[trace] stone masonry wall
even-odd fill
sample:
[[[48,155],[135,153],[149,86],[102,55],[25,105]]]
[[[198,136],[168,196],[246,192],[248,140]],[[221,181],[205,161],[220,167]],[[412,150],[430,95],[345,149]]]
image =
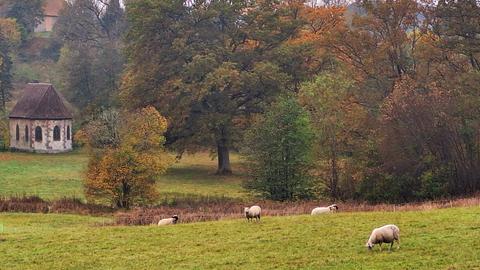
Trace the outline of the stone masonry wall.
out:
[[[72,148],[72,120],[39,120],[17,119],[10,119],[10,147],[14,149],[37,152],[52,153],[56,153],[70,151]],[[60,130],[60,141],[54,141],[53,136],[53,131],[55,126],[59,126]],[[35,139],[35,129],[38,125],[42,130],[42,140],[38,142]],[[19,125],[19,140],[16,140],[16,126]],[[70,140],[67,140],[67,127],[70,126]],[[26,140],[25,131],[25,126],[27,126],[29,131],[28,134],[28,140]]]

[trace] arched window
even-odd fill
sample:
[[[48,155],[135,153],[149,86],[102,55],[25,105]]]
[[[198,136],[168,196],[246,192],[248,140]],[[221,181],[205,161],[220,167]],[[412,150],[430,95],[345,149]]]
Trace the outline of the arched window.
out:
[[[56,141],[60,141],[60,130],[59,126],[55,126],[53,130],[53,140]]]
[[[29,140],[29,131],[28,126],[25,126],[25,141],[28,142]]]
[[[70,126],[67,126],[67,140],[70,140]]]
[[[16,141],[19,141],[20,138],[19,127],[17,123],[16,128]]]
[[[42,128],[38,126],[35,129],[35,141],[38,142],[42,142],[43,138],[42,137]]]

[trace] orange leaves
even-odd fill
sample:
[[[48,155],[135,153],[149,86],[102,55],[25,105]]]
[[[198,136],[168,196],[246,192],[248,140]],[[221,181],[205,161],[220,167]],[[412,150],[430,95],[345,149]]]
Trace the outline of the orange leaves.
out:
[[[292,44],[313,43],[318,45],[322,45],[327,40],[327,36],[332,33],[339,30],[340,27],[343,27],[345,18],[344,17],[345,7],[328,7],[324,6],[320,7],[314,7],[304,6],[300,11],[299,16],[305,23],[304,27],[299,32],[296,38],[289,41]]]
[[[149,106],[132,113],[124,113],[119,128],[119,143],[111,145],[93,156],[90,162],[85,183],[86,194],[88,199],[96,201],[108,200],[112,206],[125,208],[150,202],[158,195],[155,185],[155,179],[166,171],[173,161],[173,157],[166,152],[163,147],[165,140],[163,135],[167,128],[167,120],[153,107]]]

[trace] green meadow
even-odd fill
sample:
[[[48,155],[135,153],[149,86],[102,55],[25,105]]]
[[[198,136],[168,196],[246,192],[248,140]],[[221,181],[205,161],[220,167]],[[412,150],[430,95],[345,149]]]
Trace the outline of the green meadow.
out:
[[[183,224],[167,227],[146,226],[128,227],[102,226],[109,218],[68,215],[46,214],[0,214],[0,223],[4,225],[0,247],[1,260],[0,269],[479,269],[480,259],[478,248],[480,244],[480,207],[470,207],[414,212],[395,212],[341,213],[334,215],[314,216],[266,217],[259,223],[248,223],[241,219],[212,222]],[[376,246],[373,252],[367,251],[364,245],[373,227],[388,223],[396,223],[401,229],[401,248],[389,251],[385,248],[381,253]]]
[[[317,216],[263,217],[260,223],[247,223],[239,214],[238,219],[182,224],[168,227],[146,226],[110,226],[113,217],[109,215],[99,217],[61,214],[0,213],[0,269],[339,269],[480,269],[480,206],[422,211],[396,212],[362,212]],[[0,153],[0,196],[37,195],[46,199],[74,196],[82,198],[82,177],[88,161],[85,153],[75,152],[70,154],[52,155],[40,155],[20,153]],[[206,154],[186,156],[157,181],[162,196],[223,196],[235,198],[247,198],[241,187],[241,182],[245,177],[240,156],[233,156],[233,163],[237,174],[229,177],[221,177],[214,175],[216,163]],[[390,223],[398,224],[401,231],[401,248],[389,252],[386,248],[381,252],[376,248],[370,253],[364,246],[372,228]]]
[[[66,197],[84,198],[82,181],[88,162],[88,156],[83,152],[75,152],[71,153],[54,155],[23,153],[0,153],[0,196],[36,195],[44,199],[55,199]],[[233,176],[221,176],[215,175],[216,163],[206,152],[194,155],[186,155],[172,166],[167,173],[159,178],[157,182],[159,191],[162,197],[209,196],[222,196],[234,198],[246,197],[241,187],[241,183],[245,177],[242,168],[241,158],[237,155],[232,155],[232,163],[235,168],[239,168]]]

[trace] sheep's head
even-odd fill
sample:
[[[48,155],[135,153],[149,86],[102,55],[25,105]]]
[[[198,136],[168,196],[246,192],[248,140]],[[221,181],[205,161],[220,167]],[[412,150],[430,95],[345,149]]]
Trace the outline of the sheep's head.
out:
[[[179,218],[178,219],[178,215],[173,215],[172,218],[174,219],[174,223],[176,224]]]
[[[365,245],[369,250],[373,250],[372,249],[374,245],[374,243],[373,245],[370,241],[366,243]]]
[[[335,204],[334,204],[329,207],[330,211],[334,212],[337,211],[338,211],[338,206]]]
[[[249,210],[249,208],[247,207],[244,208],[244,213],[247,214],[248,214]]]

